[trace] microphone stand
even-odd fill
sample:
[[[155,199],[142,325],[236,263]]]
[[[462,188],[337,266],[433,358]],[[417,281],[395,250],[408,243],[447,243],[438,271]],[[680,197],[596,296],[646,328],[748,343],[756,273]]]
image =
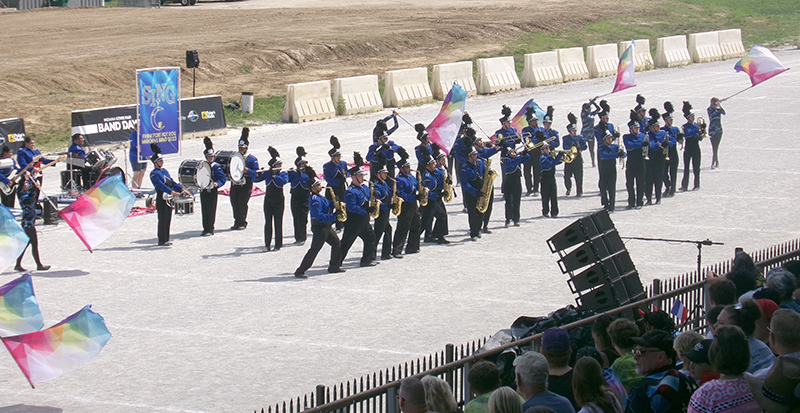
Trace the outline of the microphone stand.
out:
[[[637,240],[644,241],[655,241],[675,243],[688,243],[695,244],[698,250],[697,261],[697,272],[699,276],[701,273],[701,260],[702,248],[705,244],[705,246],[719,245],[724,245],[724,243],[716,242],[706,239],[701,241],[689,240],[681,240],[671,239],[657,238],[635,237],[620,237],[623,239]]]

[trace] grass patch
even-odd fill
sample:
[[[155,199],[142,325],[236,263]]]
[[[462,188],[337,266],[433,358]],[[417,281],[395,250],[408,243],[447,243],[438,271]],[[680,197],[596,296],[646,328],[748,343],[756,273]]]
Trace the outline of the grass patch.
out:
[[[226,103],[225,113],[226,121],[229,127],[235,128],[240,127],[280,122],[282,112],[286,102],[286,96],[270,96],[262,98],[255,97],[253,105],[253,114],[244,113],[240,110],[233,110],[228,108]],[[240,100],[235,102],[239,104]]]

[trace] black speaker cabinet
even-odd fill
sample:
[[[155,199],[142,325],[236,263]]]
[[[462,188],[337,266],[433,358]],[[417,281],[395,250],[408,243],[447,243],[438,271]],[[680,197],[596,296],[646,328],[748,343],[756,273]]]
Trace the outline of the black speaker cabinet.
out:
[[[604,234],[585,243],[572,251],[560,259],[558,263],[563,273],[572,272],[591,264],[599,262],[608,257],[617,253],[625,250],[625,246],[615,229]]]
[[[197,50],[187,50],[186,53],[186,64],[187,68],[194,68],[199,67],[199,56]]]
[[[606,210],[599,211],[574,222],[547,240],[547,243],[553,253],[560,250],[565,250],[573,246],[577,245],[608,231],[615,229],[615,226]]]

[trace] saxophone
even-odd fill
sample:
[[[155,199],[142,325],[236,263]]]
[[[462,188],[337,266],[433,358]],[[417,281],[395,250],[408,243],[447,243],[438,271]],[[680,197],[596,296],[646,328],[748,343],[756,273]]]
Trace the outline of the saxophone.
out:
[[[345,222],[347,219],[347,213],[343,202],[338,201],[334,191],[329,186],[328,188],[332,197],[332,201],[334,205],[335,212],[336,218],[338,222]]]
[[[452,184],[452,181],[450,177],[447,173],[445,169],[443,169],[445,178],[443,185],[443,194],[442,198],[445,203],[452,201],[454,194],[454,188]]]
[[[370,208],[373,208],[373,212],[369,215],[374,219],[378,218],[380,214],[380,209],[381,201],[375,198],[375,192],[373,186],[373,182],[370,182],[369,185],[370,192],[369,205]]]
[[[418,183],[418,193],[420,196],[420,206],[424,207],[428,205],[428,199],[429,189],[423,185],[421,174],[418,170],[416,176]]]
[[[483,183],[481,190],[482,194],[477,201],[477,211],[483,214],[488,210],[489,202],[491,200],[494,184],[497,174],[491,167],[492,161],[490,157],[486,162],[486,172],[484,176]]]
[[[392,206],[393,204],[392,212],[395,216],[399,216],[402,211],[402,207],[403,199],[398,196],[397,185],[397,180],[393,179],[394,183],[393,185],[393,189]]]

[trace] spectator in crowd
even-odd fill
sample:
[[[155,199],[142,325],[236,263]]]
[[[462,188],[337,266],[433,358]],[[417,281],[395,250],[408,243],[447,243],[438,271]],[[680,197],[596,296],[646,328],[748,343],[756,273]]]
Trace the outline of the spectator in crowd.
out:
[[[626,391],[629,395],[634,385],[642,379],[641,375],[637,374],[636,367],[632,352],[634,345],[630,338],[639,336],[639,331],[635,323],[627,319],[621,318],[612,322],[608,329],[609,336],[615,349],[620,356],[611,366],[611,368],[621,380]]]
[[[710,347],[708,355],[714,368],[720,375],[720,379],[707,382],[692,395],[687,413],[726,412],[759,413],[763,410],[758,406],[745,378],[744,374],[750,363],[749,348],[745,334],[738,326],[722,326],[717,329],[715,337]]]
[[[558,413],[554,409],[544,406],[533,406],[525,411],[524,413]]]
[[[494,391],[489,399],[488,406],[489,406],[488,413],[522,413],[522,403],[519,396],[516,391],[509,387],[503,386]]]
[[[753,260],[746,252],[738,252],[735,257],[732,268],[725,277],[736,284],[737,294],[740,303],[743,295],[750,293],[750,294],[760,286],[759,279],[762,278],[762,274],[755,265]]]
[[[398,394],[399,400],[399,406],[402,413],[426,413],[427,411],[425,388],[421,380],[411,377],[402,380]]]
[[[715,278],[708,281],[708,290],[711,307],[720,306],[731,305],[736,303],[738,298],[737,293],[736,284],[727,278]]]
[[[625,412],[642,413],[659,413],[684,411],[688,405],[692,392],[696,387],[692,381],[674,369],[677,356],[673,348],[673,336],[667,332],[659,330],[652,330],[639,337],[631,338],[635,345],[633,352],[636,365],[636,372],[644,377],[630,392]]]
[[[610,367],[603,367],[602,372],[603,377],[607,385],[612,390],[623,406],[627,403],[627,393],[620,379]],[[596,348],[587,346],[580,349],[576,354],[576,358],[580,359],[584,357],[590,357],[595,359],[599,363],[603,363],[602,355]]]
[[[779,307],[774,301],[767,299],[757,299],[756,302],[761,312],[761,316],[755,323],[755,329],[752,337],[754,337],[768,345],[769,345],[769,329],[772,317],[774,313]]]
[[[800,314],[788,309],[778,309],[773,314],[771,321],[769,336],[769,343],[770,347],[775,354],[780,357],[787,357],[800,359]],[[764,378],[768,372],[770,368],[765,368],[754,373],[757,377]]]
[[[499,388],[502,383],[499,370],[494,363],[487,361],[481,361],[470,367],[467,378],[471,391],[475,397],[466,404],[464,408],[464,413],[489,413],[489,399],[494,391]],[[521,403],[523,400],[519,403],[521,409]]]
[[[674,341],[674,350],[676,351],[677,357],[682,363],[681,373],[690,378],[693,378],[689,368],[690,361],[685,356],[686,353],[693,351],[696,344],[703,340],[703,336],[698,333],[692,331],[688,331],[677,336]]]
[[[592,326],[592,336],[596,349],[599,350],[603,358],[600,364],[604,367],[610,367],[613,362],[619,357],[615,350],[608,332],[608,327],[615,319],[609,315],[603,315],[594,322]]]
[[[569,365],[572,351],[569,334],[566,330],[559,328],[550,328],[543,333],[542,342],[542,353],[548,361],[548,390],[567,398],[576,410],[581,407],[576,403],[572,383],[572,369]]]
[[[796,278],[792,273],[786,270],[780,268],[769,271],[766,283],[767,287],[778,291],[780,295],[780,302],[778,303],[780,307],[790,309],[800,313],[800,301],[796,300],[793,295],[794,291],[797,289]]]
[[[428,411],[435,413],[456,413],[458,406],[453,395],[452,390],[449,384],[441,378],[433,376],[426,376],[421,379],[425,393],[425,399]]]
[[[774,361],[775,356],[767,345],[753,336],[756,321],[761,317],[761,312],[757,304],[752,300],[747,300],[743,303],[739,303],[724,307],[717,320],[715,330],[724,325],[734,325],[740,327],[746,336],[749,345],[751,360],[747,373],[753,373],[764,368],[771,366]]]
[[[533,351],[529,351],[517,357],[514,361],[517,391],[522,397],[526,399],[522,406],[522,410],[527,412],[529,408],[536,406],[543,406],[551,408],[557,412],[562,413],[576,413],[569,400],[564,397],[547,390],[548,372],[548,364],[546,358],[541,354]]]
[[[670,315],[663,311],[659,310],[645,314],[644,319],[644,326],[645,332],[655,330],[661,330],[666,331],[671,334],[675,333],[676,329],[675,325]]]
[[[775,302],[777,306],[781,301],[781,295],[779,291],[772,288],[761,288],[756,290],[752,296],[752,300],[766,299]]]
[[[800,409],[800,396],[797,389],[800,388],[800,359],[785,357],[779,357],[764,379],[747,374],[745,377],[758,405],[767,413],[797,413]]]
[[[800,261],[796,260],[792,260],[782,264],[782,268],[792,273],[796,278],[796,283],[799,288],[794,291],[794,298],[800,300]]]
[[[706,316],[707,320],[707,324],[709,329],[707,336],[709,339],[713,338],[713,334],[719,315],[725,307],[723,306],[715,306],[708,312]]]
[[[709,381],[718,379],[720,376],[714,369],[709,359],[708,355],[709,349],[713,341],[710,339],[706,339],[696,344],[691,352],[686,353],[685,357],[690,361],[689,368],[695,381],[701,386]]]
[[[598,362],[593,357],[582,357],[576,362],[573,375],[573,391],[577,401],[581,408],[578,413],[622,413],[624,410],[622,403],[608,385],[603,377],[602,368]]]

